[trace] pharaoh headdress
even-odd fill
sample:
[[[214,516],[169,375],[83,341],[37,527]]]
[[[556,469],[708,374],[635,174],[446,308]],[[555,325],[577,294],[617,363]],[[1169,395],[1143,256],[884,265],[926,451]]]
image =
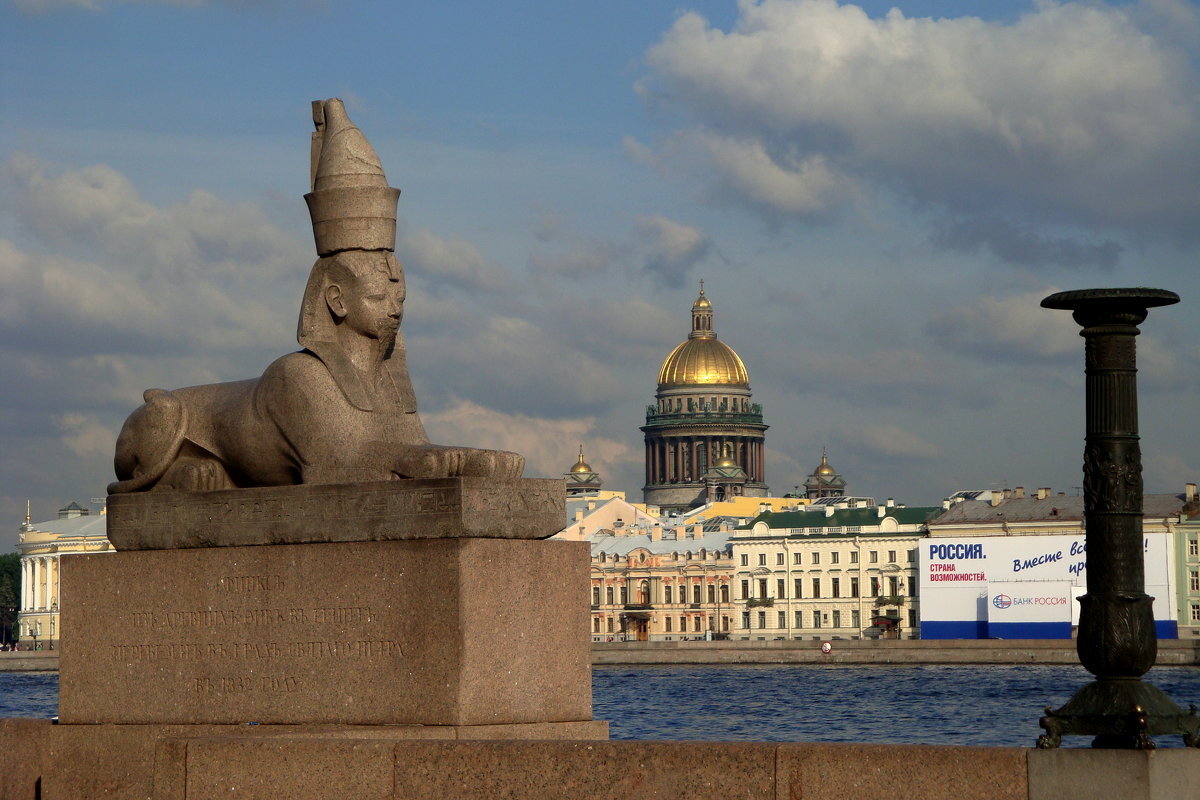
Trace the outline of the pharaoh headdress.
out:
[[[359,128],[349,120],[341,99],[312,102],[315,131],[312,136],[310,175],[312,191],[305,196],[313,226],[314,239],[319,259],[312,269],[305,291],[297,330],[298,343],[322,359],[349,401],[360,409],[373,411],[375,390],[362,385],[361,379],[335,344],[334,327],[323,298],[330,281],[328,257],[347,251],[376,251],[386,258],[386,268],[392,278],[401,278],[399,264],[391,254],[395,246],[396,208],[400,190],[389,186],[378,156]],[[409,413],[417,410],[405,363],[403,341],[399,333],[390,356],[383,362],[390,382],[395,384],[395,393],[381,386],[390,396],[386,403]]]

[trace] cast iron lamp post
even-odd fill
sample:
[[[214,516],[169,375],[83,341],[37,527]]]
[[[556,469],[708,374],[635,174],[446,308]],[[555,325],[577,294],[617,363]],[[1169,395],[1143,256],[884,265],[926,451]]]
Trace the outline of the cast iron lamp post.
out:
[[[1077,648],[1081,664],[1096,677],[1058,710],[1047,709],[1039,724],[1047,732],[1038,738],[1038,748],[1058,747],[1062,735],[1092,735],[1094,748],[1155,748],[1151,735],[1180,733],[1188,746],[1200,746],[1200,719],[1193,704],[1187,713],[1141,676],[1153,666],[1158,651],[1151,598],[1145,592],[1142,521],[1143,505],[1142,467],[1138,431],[1135,337],[1150,308],[1178,303],[1180,298],[1171,291],[1146,288],[1115,288],[1060,292],[1042,300],[1044,308],[1071,310],[1085,340],[1086,433],[1083,469],[1087,560],[1087,592],[1082,596]]]

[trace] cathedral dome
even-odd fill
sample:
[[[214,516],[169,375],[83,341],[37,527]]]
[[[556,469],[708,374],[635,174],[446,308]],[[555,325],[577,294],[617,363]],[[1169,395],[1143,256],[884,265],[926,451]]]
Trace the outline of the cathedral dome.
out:
[[[713,315],[711,302],[706,298],[702,283],[700,293],[692,308],[692,330],[687,340],[677,346],[664,361],[660,369],[658,381],[659,390],[677,387],[699,385],[712,386],[719,385],[748,387],[749,381],[748,374],[742,361],[734,350],[717,339],[712,324]]]
[[[659,373],[658,384],[660,390],[677,386],[698,385],[724,385],[745,386],[749,384],[748,374],[742,361],[733,349],[714,338],[696,338],[687,340],[676,347],[663,363]]]

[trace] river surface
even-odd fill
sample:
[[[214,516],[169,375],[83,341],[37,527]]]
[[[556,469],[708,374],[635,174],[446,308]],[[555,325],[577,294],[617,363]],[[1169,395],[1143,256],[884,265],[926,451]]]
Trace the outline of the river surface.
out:
[[[593,669],[594,718],[609,721],[612,739],[910,743],[1032,747],[1040,731],[1037,723],[1046,705],[1059,707],[1091,677],[1079,666],[975,666],[708,665],[702,666],[598,666]],[[0,716],[51,717],[57,714],[57,673],[0,673]],[[1183,707],[1200,702],[1200,667],[1157,667],[1145,677]],[[1180,747],[1179,737],[1156,737],[1160,747]],[[1085,746],[1091,741],[1084,737],[1067,737],[1063,746]]]

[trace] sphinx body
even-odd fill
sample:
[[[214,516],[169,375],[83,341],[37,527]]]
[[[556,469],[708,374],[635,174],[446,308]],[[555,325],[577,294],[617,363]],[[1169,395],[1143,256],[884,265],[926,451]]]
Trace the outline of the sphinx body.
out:
[[[117,481],[109,486],[109,493],[155,490],[197,491],[264,486],[466,476],[520,477],[525,459],[516,453],[431,444],[419,419],[399,330],[405,297],[404,275],[394,255],[397,189],[389,186],[375,150],[347,116],[340,99],[313,103],[312,192],[306,195],[319,258],[312,268],[301,305],[296,339],[305,350],[276,359],[258,379],[145,392],[144,404],[129,416],[118,438],[114,463]]]
[[[316,354],[303,350],[275,360],[258,379],[189,387],[170,391],[154,389],[145,392],[145,404],[131,414],[118,437],[115,464],[118,481],[109,486],[109,493],[151,490],[204,491],[238,487],[357,482],[409,478],[467,476],[519,477],[524,459],[515,453],[431,444],[417,414],[410,389],[401,392],[389,371],[382,381],[395,391],[379,393],[389,401],[367,410],[355,406],[339,388],[332,372]]]

